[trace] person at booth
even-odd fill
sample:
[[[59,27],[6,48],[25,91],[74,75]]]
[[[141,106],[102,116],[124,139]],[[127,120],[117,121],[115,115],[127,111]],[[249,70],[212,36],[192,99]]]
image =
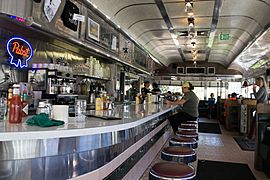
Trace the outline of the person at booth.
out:
[[[255,83],[253,87],[253,93],[257,101],[257,104],[260,103],[268,104],[268,89],[265,81],[263,77],[257,77]],[[255,134],[256,124],[256,111],[255,111],[251,128],[250,132],[247,137],[250,139],[252,139],[253,138]],[[259,90],[256,92],[257,87],[259,87]]]

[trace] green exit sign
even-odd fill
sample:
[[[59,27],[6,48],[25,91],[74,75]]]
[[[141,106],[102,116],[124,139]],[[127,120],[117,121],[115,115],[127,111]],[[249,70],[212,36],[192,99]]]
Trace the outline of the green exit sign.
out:
[[[221,33],[220,36],[220,40],[229,40],[230,36],[229,33]]]

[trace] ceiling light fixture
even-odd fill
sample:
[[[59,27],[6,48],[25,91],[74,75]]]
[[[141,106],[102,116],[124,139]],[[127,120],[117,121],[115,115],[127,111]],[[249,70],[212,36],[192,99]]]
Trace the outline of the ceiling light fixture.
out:
[[[197,54],[197,50],[195,49],[192,50],[192,55],[196,55]]]
[[[185,8],[185,12],[190,16],[194,15],[193,14],[193,2],[192,4],[191,0],[186,0]]]
[[[194,38],[190,40],[192,41],[191,42],[192,48],[195,48],[196,46],[196,39]]]
[[[190,38],[194,38],[196,36],[195,25],[194,21],[195,21],[194,17],[188,17],[188,31]]]
[[[178,35],[176,34],[172,34],[172,38],[175,39],[177,39]]]

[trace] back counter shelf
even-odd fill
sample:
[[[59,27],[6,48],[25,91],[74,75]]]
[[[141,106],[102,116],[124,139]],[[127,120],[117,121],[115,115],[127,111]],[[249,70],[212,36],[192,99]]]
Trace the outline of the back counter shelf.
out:
[[[119,105],[114,110],[118,117],[122,117],[122,120],[108,120],[92,117],[87,117],[83,120],[74,118],[70,118],[68,123],[61,126],[44,128],[35,126],[29,126],[24,122],[20,124],[10,124],[5,121],[0,123],[0,137],[1,141],[0,148],[0,166],[2,167],[0,171],[0,178],[17,179],[58,179],[79,178],[82,176],[89,178],[93,177],[101,179],[116,171],[117,167],[101,171],[104,166],[110,164],[116,157],[120,158],[124,151],[130,151],[135,152],[148,141],[160,132],[165,133],[164,129],[168,126],[167,118],[172,114],[179,110],[178,106],[173,107],[160,104],[154,104],[138,105],[132,104],[130,105]],[[122,163],[118,164],[120,166],[131,154],[124,158]]]

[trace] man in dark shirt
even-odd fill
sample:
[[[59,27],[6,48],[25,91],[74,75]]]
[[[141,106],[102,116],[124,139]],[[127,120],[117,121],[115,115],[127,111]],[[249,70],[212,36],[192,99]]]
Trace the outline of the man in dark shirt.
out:
[[[150,82],[149,81],[145,81],[144,84],[144,86],[141,90],[142,100],[142,104],[147,96],[147,93],[151,93],[149,86],[150,86]]]
[[[152,85],[153,89],[151,90],[152,94],[157,95],[158,95],[162,92],[161,91],[159,88],[157,83],[155,82],[153,82]]]

